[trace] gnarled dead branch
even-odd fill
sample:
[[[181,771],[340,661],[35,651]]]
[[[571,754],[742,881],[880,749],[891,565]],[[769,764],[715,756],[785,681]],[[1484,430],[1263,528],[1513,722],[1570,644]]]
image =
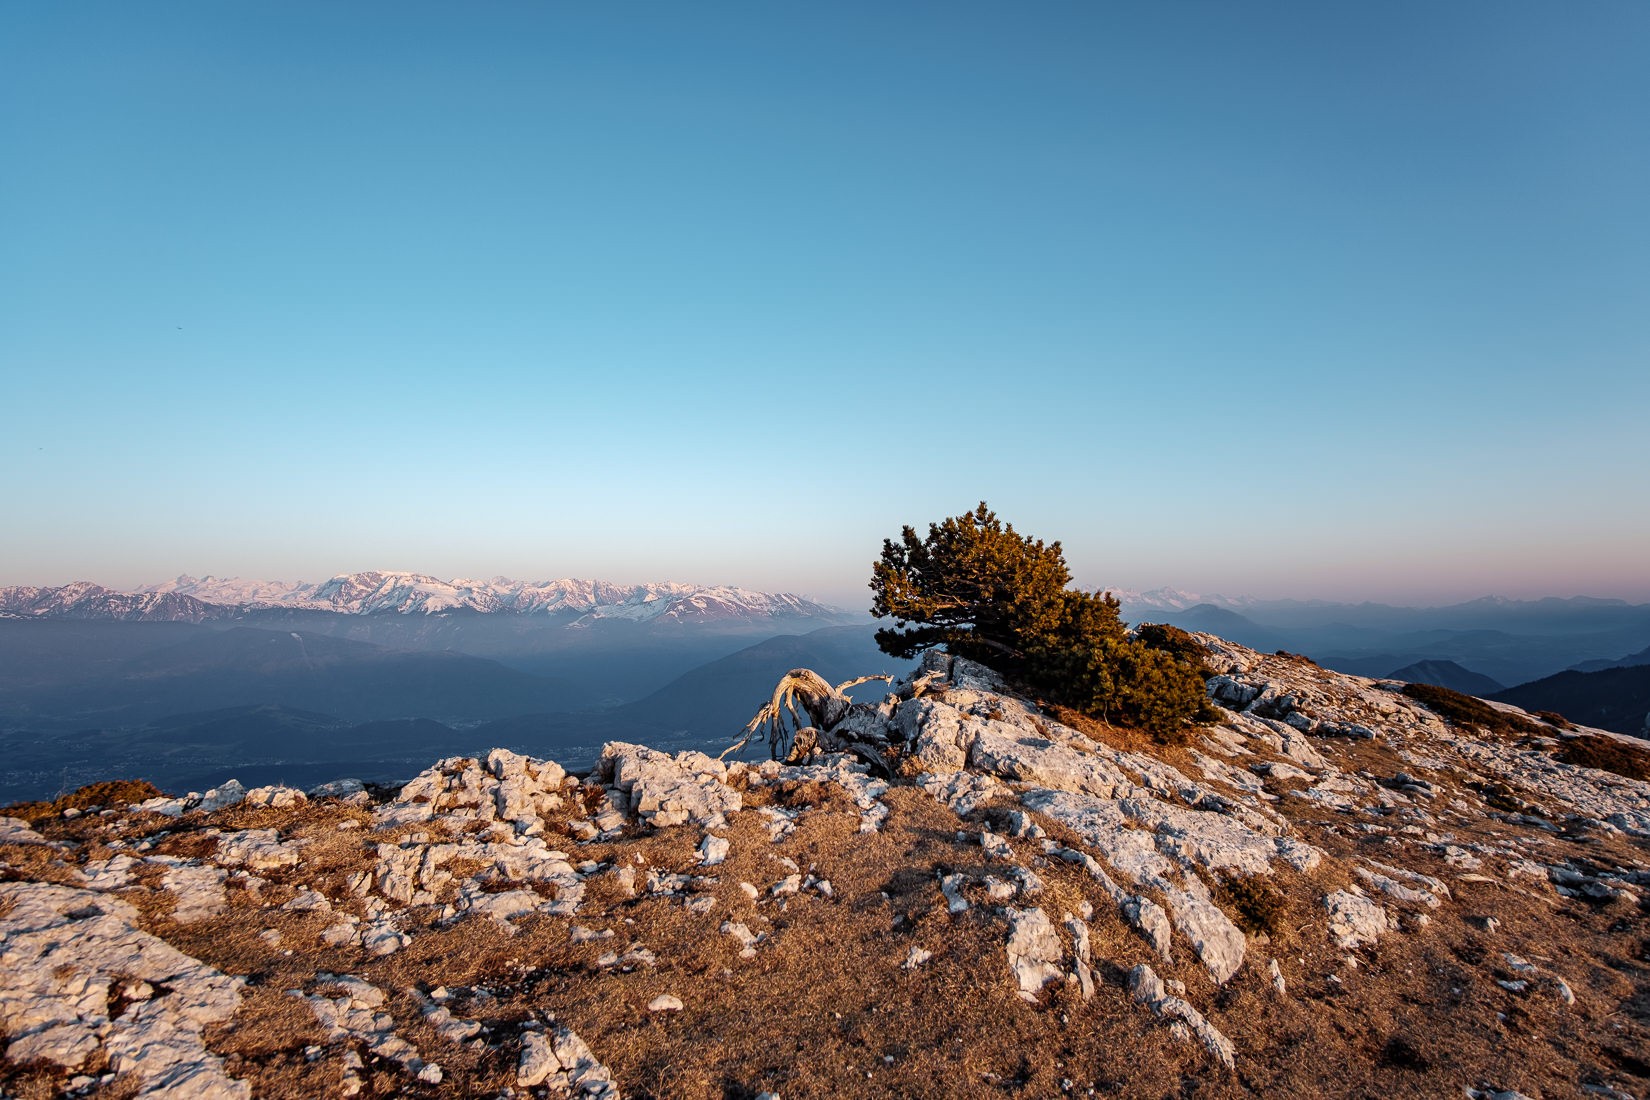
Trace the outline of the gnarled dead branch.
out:
[[[721,753],[719,759],[741,750],[759,733],[766,739],[773,759],[789,758],[797,733],[811,727],[816,731],[810,742],[809,752],[827,743],[829,731],[845,718],[854,703],[846,693],[852,688],[871,681],[892,681],[889,675],[864,676],[833,686],[810,669],[796,668],[787,673],[778,683],[769,702],[761,708],[744,729],[741,738]]]

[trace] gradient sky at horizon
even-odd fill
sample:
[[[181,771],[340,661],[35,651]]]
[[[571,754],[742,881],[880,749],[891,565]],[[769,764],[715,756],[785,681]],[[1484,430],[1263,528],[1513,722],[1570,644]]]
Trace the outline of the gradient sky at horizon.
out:
[[[6,410],[0,440],[0,583],[136,585],[182,573],[309,579],[372,567],[442,575],[689,580],[798,591],[857,607],[881,539],[988,501],[1021,531],[1061,541],[1082,585],[1396,602],[1584,594],[1650,601],[1650,64],[1650,6],[1622,0],[1574,7],[1481,1],[1455,4],[766,4],[94,3],[9,5],[0,18],[0,365]]]

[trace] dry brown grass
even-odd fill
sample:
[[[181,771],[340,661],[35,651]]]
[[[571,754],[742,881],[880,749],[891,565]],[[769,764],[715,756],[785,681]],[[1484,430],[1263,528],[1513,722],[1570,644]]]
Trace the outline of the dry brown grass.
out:
[[[1166,743],[1143,730],[1134,727],[1118,726],[1065,707],[1049,706],[1045,711],[1058,722],[1082,733],[1094,741],[1120,751],[1135,753],[1147,752],[1182,770],[1194,764],[1190,752],[1197,730],[1187,726],[1185,739],[1172,743]]]
[[[988,1074],[1028,1095],[1059,1092],[1055,1066],[1030,1068],[1022,1049],[1046,1012],[1024,1004],[1000,980],[1004,924],[982,908],[954,918],[946,913],[936,882],[942,871],[990,872],[979,848],[956,845],[956,819],[922,795],[897,790],[889,799],[902,826],[869,837],[858,833],[858,813],[836,812],[823,799],[787,842],[771,846],[759,821],[741,815],[730,830],[734,854],[717,874],[715,918],[694,918],[673,898],[622,899],[609,914],[618,951],[636,942],[660,952],[660,967],[627,975],[593,969],[593,958],[609,945],[567,946],[559,929],[552,930],[550,956],[531,966],[525,958],[485,984],[492,988],[516,986],[519,1009],[549,1002],[598,1051],[634,1095],[722,1097],[773,1089],[785,1095],[999,1095]],[[804,894],[781,905],[767,898],[752,904],[737,889],[741,880],[765,889],[787,871],[772,857],[779,851],[833,881],[835,900]],[[690,868],[693,835],[651,837],[644,853],[650,864]],[[1075,905],[1091,889],[1062,868],[1044,868],[1050,907]],[[727,915],[768,936],[753,960],[740,960],[736,941],[714,931]],[[650,1016],[644,1006],[658,992],[674,992],[690,1006],[682,1015]],[[935,950],[935,960],[909,973],[898,968],[913,943]],[[986,1020],[998,1021],[1001,1042],[987,1041]]]
[[[1509,736],[1540,734],[1547,731],[1541,725],[1521,715],[1496,709],[1480,699],[1436,685],[1417,683],[1410,683],[1403,687],[1402,694],[1416,700],[1452,724],[1461,727],[1473,727],[1488,733]]]
[[[895,788],[883,832],[860,835],[858,812],[834,785],[800,783],[750,787],[745,802],[803,810],[793,835],[774,845],[758,812],[733,815],[727,864],[697,867],[698,829],[628,830],[620,842],[561,845],[575,860],[630,861],[642,889],[648,868],[700,874],[714,911],[694,916],[677,897],[627,896],[611,873],[591,878],[577,918],[527,917],[512,931],[483,919],[444,924],[433,907],[408,913],[412,945],[385,959],[317,943],[332,916],[279,910],[301,886],[319,887],[339,908],[361,912],[347,885],[385,838],[361,827],[369,815],[337,804],[228,812],[210,820],[48,821],[42,832],[80,845],[79,859],[107,853],[106,840],[168,830],[162,851],[205,850],[204,828],[272,827],[307,844],[299,867],[268,872],[261,896],[231,887],[225,912],[198,924],[176,925],[150,868],[127,895],[151,929],[188,953],[249,982],[240,1012],[208,1040],[260,1097],[336,1095],[345,1044],[326,1042],[307,1005],[286,991],[318,992],[317,971],[356,974],[385,990],[399,1031],[447,1071],[441,1086],[420,1085],[395,1066],[367,1059],[368,1096],[494,1096],[513,1084],[521,1024],[552,1014],[573,1028],[611,1069],[628,1097],[748,1098],[765,1089],[796,1097],[1042,1097],[1095,1094],[1146,1097],[1454,1095],[1488,1085],[1544,1096],[1572,1095],[1580,1082],[1610,1083],[1641,1096],[1650,1086],[1650,927],[1637,907],[1562,899],[1502,877],[1467,883],[1417,842],[1348,829],[1348,817],[1290,799],[1301,835],[1333,856],[1315,872],[1220,884],[1224,899],[1257,933],[1240,974],[1218,989],[1177,939],[1173,963],[1158,959],[1079,868],[1043,857],[1039,844],[1013,839],[1016,858],[1043,880],[1039,904],[1056,920],[1091,903],[1094,958],[1103,987],[1086,1003],[1070,985],[1053,986],[1035,1006],[1015,995],[1002,953],[1008,923],[975,886],[969,912],[950,916],[937,887],[941,873],[1003,874],[962,831],[1001,825],[1001,810],[987,807],[966,824],[917,790]],[[1402,847],[1402,864],[1451,880],[1454,898],[1419,926],[1353,953],[1334,947],[1322,933],[1323,893],[1351,885],[1350,860],[1391,860]],[[1238,1072],[1228,1076],[1129,999],[1122,978],[1140,961],[1187,985],[1189,998],[1238,1045]],[[423,1022],[411,990],[452,989],[452,1011],[489,1027],[483,1050],[448,1044]],[[1512,995],[1496,985],[1508,949],[1571,981],[1578,1003],[1568,1010],[1547,994]],[[1642,842],[1611,834],[1581,841],[1541,836],[1545,857],[1622,865],[1646,858]],[[1382,742],[1334,744],[1340,766],[1381,776],[1419,770]],[[13,1096],[53,1096],[68,1076],[49,1069],[3,1065],[0,1087]],[[782,903],[766,893],[787,872],[780,855],[832,882],[834,898],[807,892]],[[1458,843],[1505,840],[1509,827],[1475,811],[1449,825]],[[598,967],[599,955],[635,946],[655,951],[659,965],[626,971]],[[748,961],[718,926],[730,918],[767,937]],[[29,875],[49,873],[53,852],[36,846],[17,853]],[[648,999],[669,991],[688,1005],[681,1014],[649,1014]],[[614,931],[612,940],[572,944],[570,924]],[[899,966],[913,944],[935,952],[926,966],[908,972]],[[1275,996],[1264,967],[1278,958],[1289,994]],[[1489,914],[1502,923],[1492,937],[1468,919]],[[1038,819],[1057,841],[1077,840],[1053,821]],[[753,903],[738,888],[744,881],[763,891]],[[259,935],[271,927],[283,937],[274,947]],[[1109,744],[1108,726],[1082,729]],[[131,1095],[127,1082],[103,1095]]]
[[[1286,900],[1282,891],[1265,875],[1228,878],[1221,882],[1216,891],[1217,899],[1238,925],[1251,935],[1262,934],[1270,936],[1283,930],[1287,913]]]
[[[1650,780],[1650,749],[1627,745],[1615,739],[1589,735],[1562,740],[1554,754],[1558,760],[1579,766],[1608,771],[1631,779]]]
[[[36,844],[23,845],[13,844],[0,844],[0,881],[35,881],[69,885],[76,885],[76,874],[71,864],[65,862],[65,853],[55,848]]]
[[[146,781],[114,780],[90,784],[50,801],[19,802],[0,808],[0,815],[19,818],[33,825],[53,817],[60,817],[65,809],[85,810],[95,808],[123,807],[159,796],[162,792]]]

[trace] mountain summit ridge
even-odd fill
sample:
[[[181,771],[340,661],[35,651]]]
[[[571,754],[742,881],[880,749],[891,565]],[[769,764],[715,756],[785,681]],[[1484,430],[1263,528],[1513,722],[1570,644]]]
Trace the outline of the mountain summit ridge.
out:
[[[372,570],[337,574],[320,583],[181,576],[124,593],[86,580],[56,587],[20,586],[0,588],[0,611],[23,618],[77,618],[199,622],[267,610],[316,611],[344,614],[436,614],[452,612],[560,616],[583,620],[618,619],[642,622],[748,620],[797,616],[841,617],[848,612],[793,593],[769,593],[737,586],[663,582],[623,585],[599,580],[563,579],[525,582],[499,576],[486,580],[463,578],[449,580],[410,571]]]
[[[172,799],[141,783],[106,783],[0,815],[0,1036],[0,1086],[8,1095],[399,1096],[946,1097],[1059,1096],[1645,1096],[1650,1010],[1643,1001],[1650,825],[1650,753],[1630,738],[1558,724],[1503,706],[1501,723],[1390,681],[1333,673],[1292,654],[1266,654],[1200,634],[1217,722],[1187,730],[1188,746],[1146,742],[1135,732],[1038,706],[987,667],[932,651],[879,702],[826,706],[842,689],[804,695],[790,758],[749,763],[610,740],[589,775],[506,749],[439,760],[395,790],[344,779],[313,787],[221,785]],[[830,747],[876,747],[880,769]]]

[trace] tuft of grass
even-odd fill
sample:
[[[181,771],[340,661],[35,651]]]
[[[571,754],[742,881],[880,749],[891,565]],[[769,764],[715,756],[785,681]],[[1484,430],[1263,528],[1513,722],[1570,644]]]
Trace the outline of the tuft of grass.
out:
[[[1630,746],[1611,738],[1588,735],[1564,740],[1555,754],[1557,759],[1574,765],[1607,771],[1635,780],[1650,780],[1650,750]]]
[[[1543,710],[1532,712],[1533,717],[1541,720],[1559,729],[1566,730],[1571,730],[1575,728],[1574,724],[1561,714],[1554,711]]]
[[[1416,700],[1452,724],[1459,726],[1475,726],[1492,733],[1509,734],[1540,734],[1545,732],[1542,726],[1522,716],[1501,711],[1479,699],[1441,686],[1409,682],[1402,690],[1403,694]]]
[[[1056,721],[1082,733],[1098,743],[1123,751],[1133,752],[1145,749],[1152,743],[1151,738],[1143,731],[1137,728],[1116,726],[1068,707],[1050,704],[1044,708]]]
[[[851,801],[841,787],[834,783],[811,780],[786,780],[770,786],[776,802],[789,808],[814,807],[833,807],[840,808]]]
[[[1228,879],[1220,883],[1217,894],[1225,909],[1234,916],[1235,922],[1248,933],[1274,936],[1283,929],[1286,901],[1282,892],[1266,876],[1253,875]]]
[[[587,817],[595,815],[601,808],[606,797],[606,790],[598,783],[591,782],[580,784],[575,790],[575,795],[583,811],[583,815]]]
[[[109,780],[87,785],[50,801],[36,801],[15,803],[0,809],[0,814],[22,819],[32,825],[61,815],[67,809],[85,810],[95,807],[121,807],[161,796],[163,792],[144,780]]]

